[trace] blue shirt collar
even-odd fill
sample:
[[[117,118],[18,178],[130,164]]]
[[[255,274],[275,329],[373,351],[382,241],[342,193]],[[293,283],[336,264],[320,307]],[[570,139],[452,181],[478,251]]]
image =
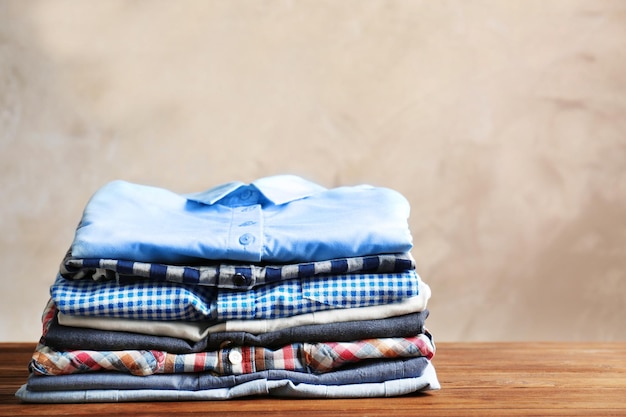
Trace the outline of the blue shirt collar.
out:
[[[213,204],[242,187],[254,187],[266,198],[275,205],[279,205],[300,199],[305,198],[328,189],[297,176],[293,175],[278,175],[258,179],[254,181],[249,185],[238,181],[226,183],[198,193],[185,194],[184,197],[189,200],[209,205]]]

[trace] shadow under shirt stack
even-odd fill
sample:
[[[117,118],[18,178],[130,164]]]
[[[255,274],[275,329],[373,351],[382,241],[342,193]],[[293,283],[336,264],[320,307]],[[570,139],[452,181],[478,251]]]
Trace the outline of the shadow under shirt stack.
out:
[[[362,185],[328,189],[293,175],[260,178],[250,184],[230,182],[199,193],[181,195],[159,188],[119,181],[110,182],[95,193],[86,206],[72,244],[51,287],[51,297],[43,312],[43,334],[29,365],[30,379],[15,394],[24,402],[56,403],[138,401],[220,400],[253,395],[271,395],[283,397],[331,398],[395,396],[440,388],[431,360],[436,348],[425,325],[430,288],[418,276],[411,253],[412,239],[408,226],[409,204],[402,195],[391,189]]]

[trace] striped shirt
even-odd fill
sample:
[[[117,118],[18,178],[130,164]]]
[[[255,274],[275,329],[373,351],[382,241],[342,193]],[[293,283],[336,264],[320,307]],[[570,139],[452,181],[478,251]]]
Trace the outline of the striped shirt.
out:
[[[415,269],[415,261],[410,253],[390,254],[335,259],[324,261],[290,264],[265,265],[261,264],[240,264],[216,262],[199,265],[173,265],[112,259],[93,258],[85,259],[72,257],[69,250],[60,266],[60,273],[65,278],[74,280],[88,278],[95,280],[115,280],[120,284],[140,277],[155,282],[170,282],[193,285],[213,286],[220,288],[244,290],[258,286],[296,278],[309,278],[321,275],[332,275],[354,273],[393,273]]]

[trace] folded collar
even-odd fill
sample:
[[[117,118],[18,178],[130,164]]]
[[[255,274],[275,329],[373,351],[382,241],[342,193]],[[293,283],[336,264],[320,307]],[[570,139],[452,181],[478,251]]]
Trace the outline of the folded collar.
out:
[[[274,204],[278,205],[301,199],[326,190],[326,188],[297,176],[293,175],[278,175],[258,179],[254,181],[249,185],[238,181],[226,183],[198,193],[185,194],[184,197],[189,200],[209,205],[213,204],[242,187],[254,187],[266,198]]]

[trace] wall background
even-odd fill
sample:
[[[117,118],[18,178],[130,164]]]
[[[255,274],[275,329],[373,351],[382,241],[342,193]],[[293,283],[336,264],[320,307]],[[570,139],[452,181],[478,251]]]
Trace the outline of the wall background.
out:
[[[299,174],[328,187],[366,182],[399,190],[412,204],[411,224],[419,273],[433,288],[428,326],[438,340],[626,340],[626,127],[626,3],[619,1],[357,1],[109,1],[105,2],[0,0],[0,341],[36,341],[40,335],[40,315],[59,264],[89,196],[105,182],[117,178],[169,188],[180,193],[198,191],[223,182],[284,173]]]

